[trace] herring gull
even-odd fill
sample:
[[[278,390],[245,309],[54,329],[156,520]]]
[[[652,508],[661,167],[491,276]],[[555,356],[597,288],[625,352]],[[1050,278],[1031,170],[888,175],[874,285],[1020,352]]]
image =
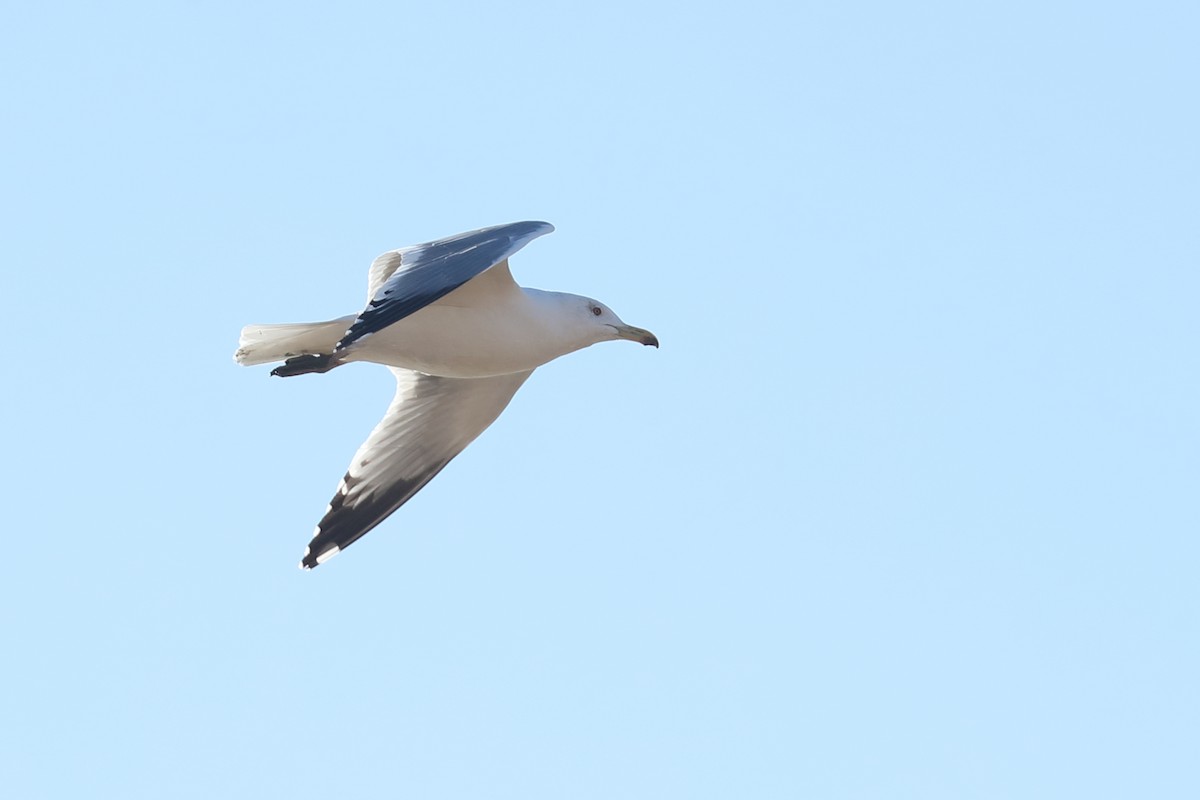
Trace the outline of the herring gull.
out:
[[[387,365],[396,377],[397,391],[384,416],[357,452],[311,539],[300,566],[308,570],[337,555],[409,500],[497,418],[535,368],[556,358],[599,342],[623,339],[657,347],[658,339],[647,330],[627,325],[605,305],[588,297],[518,287],[510,272],[507,259],[532,240],[555,229],[546,222],[527,221],[485,228],[381,254],[370,266],[367,305],[360,313],[324,322],[292,324],[250,325],[242,330],[235,360],[242,365],[284,362],[270,373],[281,377],[326,372],[348,362],[365,361]]]

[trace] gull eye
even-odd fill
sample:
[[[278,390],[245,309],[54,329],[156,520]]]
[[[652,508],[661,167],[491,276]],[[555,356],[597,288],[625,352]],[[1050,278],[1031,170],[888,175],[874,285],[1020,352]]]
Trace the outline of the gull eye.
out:
[[[598,306],[592,306],[592,312],[594,316],[599,316],[603,313],[601,308]]]

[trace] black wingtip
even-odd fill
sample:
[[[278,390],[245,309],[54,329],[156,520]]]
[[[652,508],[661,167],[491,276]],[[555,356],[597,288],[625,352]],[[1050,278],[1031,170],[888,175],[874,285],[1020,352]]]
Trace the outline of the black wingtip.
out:
[[[332,543],[325,546],[321,549],[320,553],[314,554],[312,545],[307,549],[299,565],[300,569],[308,571],[313,569],[337,555],[341,552],[341,547]]]

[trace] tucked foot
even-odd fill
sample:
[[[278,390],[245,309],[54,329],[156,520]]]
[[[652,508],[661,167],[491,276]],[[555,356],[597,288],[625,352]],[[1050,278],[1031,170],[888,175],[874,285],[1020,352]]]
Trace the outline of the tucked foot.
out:
[[[340,362],[334,360],[333,355],[304,355],[287,359],[283,365],[272,370],[271,376],[288,377],[302,374],[315,373],[325,373],[337,366]]]

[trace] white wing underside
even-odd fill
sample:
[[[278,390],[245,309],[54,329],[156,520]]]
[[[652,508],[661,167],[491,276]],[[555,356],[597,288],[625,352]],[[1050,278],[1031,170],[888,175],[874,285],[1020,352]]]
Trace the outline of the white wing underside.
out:
[[[464,308],[489,308],[505,296],[520,292],[520,288],[511,274],[508,261],[504,260],[488,269],[432,304]]]
[[[407,501],[497,418],[533,370],[484,378],[444,378],[392,367],[397,380],[397,393],[386,414],[354,456],[347,473],[316,530],[300,566],[310,569],[337,554],[370,530]]]

